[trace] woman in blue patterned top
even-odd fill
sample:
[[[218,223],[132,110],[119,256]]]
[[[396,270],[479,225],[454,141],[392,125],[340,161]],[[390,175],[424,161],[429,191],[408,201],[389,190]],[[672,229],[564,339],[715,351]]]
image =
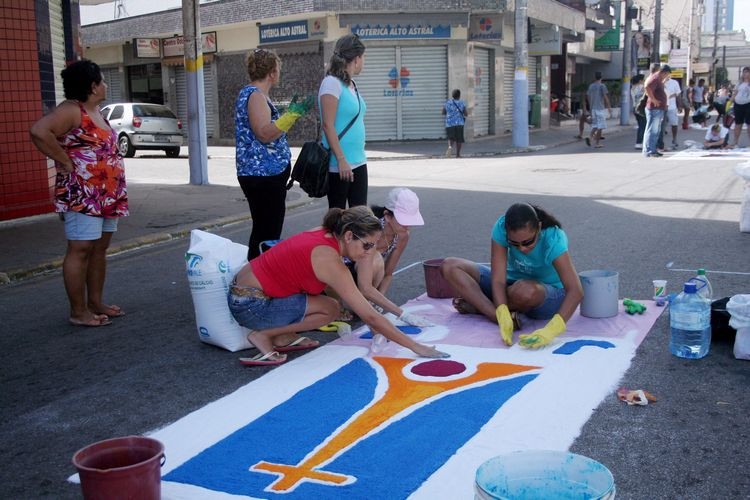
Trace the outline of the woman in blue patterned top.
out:
[[[277,55],[265,49],[256,49],[247,56],[247,67],[250,83],[241,90],[237,99],[235,111],[236,137],[236,164],[238,180],[248,202],[253,222],[249,242],[248,261],[260,254],[259,246],[262,241],[280,239],[285,213],[286,183],[290,175],[291,167],[290,163],[291,155],[285,134],[301,114],[288,111],[281,115],[269,98],[270,89],[279,83],[281,62]]]
[[[464,126],[467,113],[466,105],[464,101],[460,99],[460,90],[456,89],[452,93],[452,98],[445,103],[442,112],[445,116],[445,126],[450,145],[449,150],[455,145],[456,157],[460,157],[460,152],[464,139]]]
[[[513,344],[513,330],[521,327],[510,313],[523,313],[530,318],[550,320],[546,326],[529,334],[519,335],[519,344],[524,347],[536,348],[544,346],[566,330],[566,323],[576,310],[583,296],[582,287],[568,250],[567,236],[556,218],[539,207],[524,203],[516,203],[509,208],[504,216],[500,217],[493,228],[491,240],[491,268],[463,259],[448,257],[441,266],[441,273],[459,295],[454,301],[454,307],[461,313],[479,313],[498,323],[503,341],[508,345]]]

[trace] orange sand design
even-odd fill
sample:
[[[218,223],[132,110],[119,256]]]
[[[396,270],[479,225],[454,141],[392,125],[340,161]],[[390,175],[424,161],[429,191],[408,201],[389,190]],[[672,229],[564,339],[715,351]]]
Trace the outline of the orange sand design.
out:
[[[384,368],[388,383],[388,388],[383,396],[348,425],[331,438],[322,448],[298,465],[290,465],[271,463],[262,461],[249,468],[253,471],[276,474],[280,477],[266,489],[277,492],[286,492],[292,490],[302,481],[311,480],[338,486],[352,482],[357,479],[348,475],[312,470],[329,461],[339,453],[352,445],[389,419],[406,409],[429,398],[453,389],[467,386],[471,384],[536,369],[540,367],[508,364],[504,363],[479,363],[476,372],[466,378],[441,381],[417,381],[406,378],[402,372],[404,367],[413,361],[412,359],[375,357],[373,359]]]

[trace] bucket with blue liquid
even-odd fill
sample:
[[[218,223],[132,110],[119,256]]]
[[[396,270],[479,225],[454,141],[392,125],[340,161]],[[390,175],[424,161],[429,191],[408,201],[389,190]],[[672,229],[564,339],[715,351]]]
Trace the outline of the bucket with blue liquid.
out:
[[[584,456],[562,451],[530,450],[509,453],[495,457],[483,463],[477,470],[475,486],[475,500],[491,500],[510,499],[517,500],[546,499],[611,500],[615,499],[615,485],[613,475],[603,464]]]

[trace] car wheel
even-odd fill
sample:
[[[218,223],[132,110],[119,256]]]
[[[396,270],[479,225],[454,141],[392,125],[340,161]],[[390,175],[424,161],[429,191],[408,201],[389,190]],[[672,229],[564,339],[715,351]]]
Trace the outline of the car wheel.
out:
[[[130,158],[134,156],[136,151],[127,135],[123,133],[118,140],[118,147],[120,154],[124,157]]]
[[[180,147],[171,147],[173,148],[169,148],[165,149],[166,156],[171,158],[175,158],[179,156],[180,152]]]

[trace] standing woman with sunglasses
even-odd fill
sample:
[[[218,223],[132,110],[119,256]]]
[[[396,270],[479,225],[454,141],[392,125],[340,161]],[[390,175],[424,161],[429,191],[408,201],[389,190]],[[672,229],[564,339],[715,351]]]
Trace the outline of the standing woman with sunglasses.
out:
[[[314,330],[333,321],[339,313],[340,305],[336,299],[321,293],[330,286],[370,328],[422,357],[437,358],[449,356],[433,347],[418,343],[410,337],[405,335],[369,304],[358,289],[342,260],[343,256],[355,262],[372,258],[372,252],[382,233],[381,223],[366,206],[358,206],[344,210],[336,208],[328,210],[321,226],[285,239],[244,266],[236,275],[229,290],[228,300],[230,311],[238,323],[249,329],[248,340],[260,351],[255,357],[239,359],[245,365],[276,365],[286,361],[285,352],[317,347],[319,343],[306,337],[298,336],[298,332]]]
[[[328,201],[330,207],[344,208],[367,204],[368,179],[365,149],[365,130],[364,119],[366,108],[364,100],[359,93],[352,77],[360,74],[363,68],[365,47],[357,35],[348,33],[337,40],[328,68],[327,75],[321,83],[318,96],[323,132],[323,145],[330,150]]]
[[[566,323],[573,314],[583,297],[582,287],[568,250],[568,239],[558,220],[553,216],[537,206],[526,203],[518,203],[511,206],[504,216],[500,217],[493,228],[491,250],[491,268],[460,258],[447,258],[441,266],[441,273],[459,294],[452,302],[459,313],[482,314],[492,321],[498,323],[503,341],[512,346],[514,329],[521,328],[515,313],[522,313],[533,319],[550,319],[546,326],[529,334],[519,336],[519,344],[525,347],[538,348],[548,344],[566,329]]]

